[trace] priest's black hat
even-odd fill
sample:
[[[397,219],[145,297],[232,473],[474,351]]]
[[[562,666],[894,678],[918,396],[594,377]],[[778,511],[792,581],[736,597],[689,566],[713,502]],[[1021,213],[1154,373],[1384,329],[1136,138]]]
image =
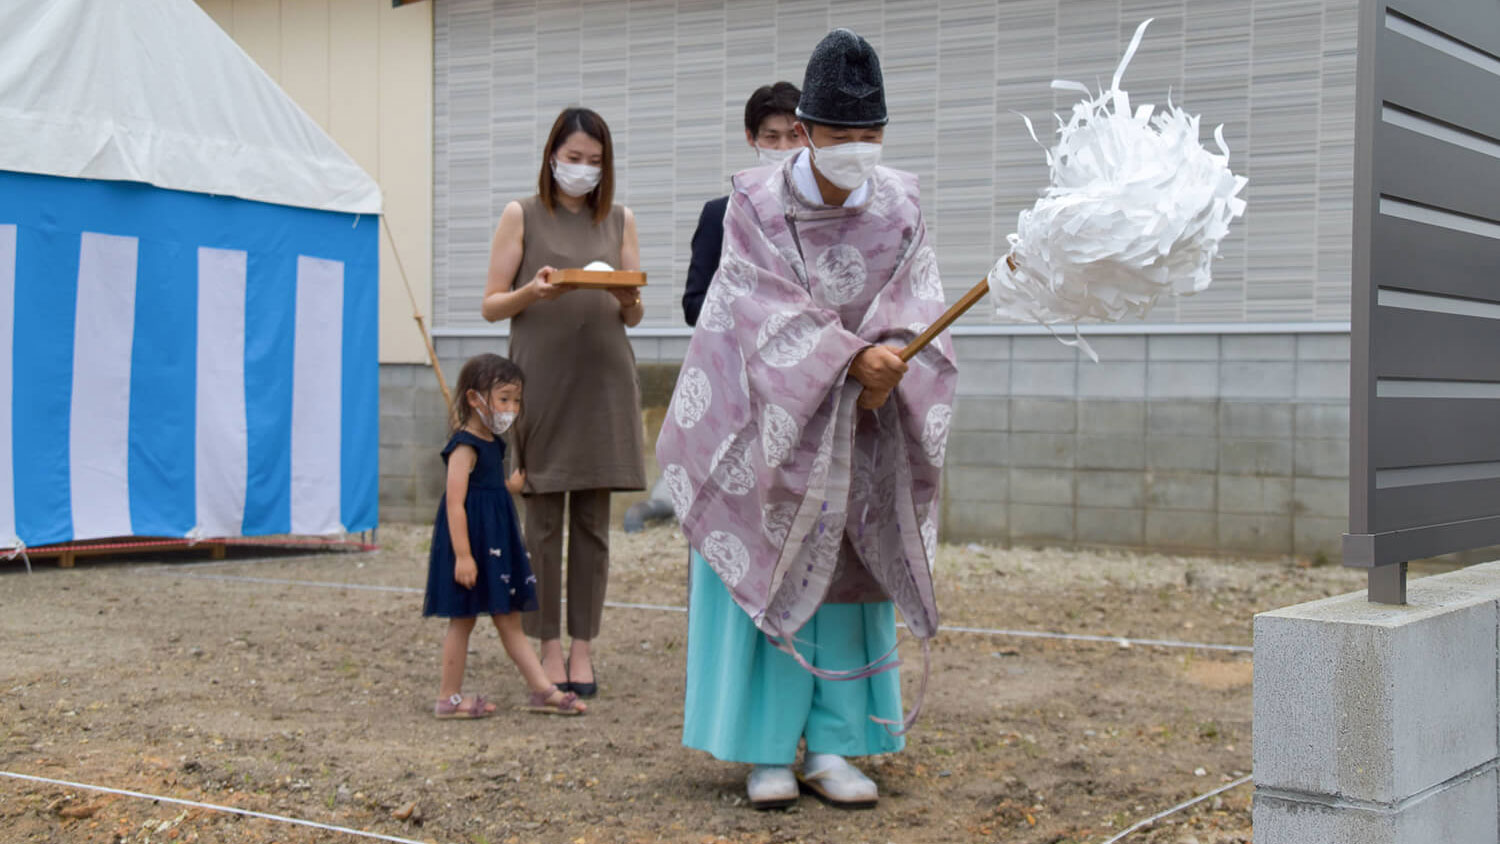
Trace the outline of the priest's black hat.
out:
[[[817,123],[840,126],[861,127],[883,126],[888,122],[881,71],[878,56],[866,40],[848,29],[837,28],[823,38],[815,48],[807,65],[801,96],[796,112],[799,118]]]

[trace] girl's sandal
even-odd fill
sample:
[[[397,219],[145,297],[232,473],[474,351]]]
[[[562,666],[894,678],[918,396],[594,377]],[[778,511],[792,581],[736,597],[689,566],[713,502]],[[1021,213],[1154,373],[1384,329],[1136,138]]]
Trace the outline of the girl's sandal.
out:
[[[494,705],[487,702],[482,695],[475,695],[467,700],[460,694],[456,693],[446,700],[439,700],[435,703],[433,715],[438,719],[480,719],[490,717],[495,709]]]
[[[576,694],[572,692],[563,693],[555,686],[545,691],[530,693],[526,704],[520,708],[525,711],[542,714],[569,716],[582,715],[585,710],[579,702]],[[561,694],[560,698],[553,700],[553,696]]]

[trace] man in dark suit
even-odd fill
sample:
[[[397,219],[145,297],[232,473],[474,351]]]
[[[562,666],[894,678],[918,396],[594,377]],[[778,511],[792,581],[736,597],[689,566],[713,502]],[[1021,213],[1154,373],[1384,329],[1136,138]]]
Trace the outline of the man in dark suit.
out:
[[[782,81],[757,89],[746,102],[744,119],[746,140],[762,165],[782,162],[790,158],[803,147],[803,142],[794,130],[795,113],[800,97],[800,90],[792,83]],[[695,326],[711,281],[718,268],[723,238],[723,222],[729,197],[725,196],[711,200],[705,204],[691,242],[692,255],[682,303],[686,322]]]

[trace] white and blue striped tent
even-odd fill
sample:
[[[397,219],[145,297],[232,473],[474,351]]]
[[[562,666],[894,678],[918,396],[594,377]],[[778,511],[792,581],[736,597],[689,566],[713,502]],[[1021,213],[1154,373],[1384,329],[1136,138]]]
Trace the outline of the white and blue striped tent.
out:
[[[119,536],[227,537],[284,533],[325,534],[365,530],[376,526],[378,390],[378,186],[190,0],[30,0],[0,5],[0,548]]]

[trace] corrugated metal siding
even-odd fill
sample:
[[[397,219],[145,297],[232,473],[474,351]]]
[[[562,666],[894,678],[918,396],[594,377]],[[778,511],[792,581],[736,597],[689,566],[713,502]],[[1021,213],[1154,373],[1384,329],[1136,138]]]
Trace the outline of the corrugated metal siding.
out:
[[[830,26],[847,25],[869,38],[883,57],[892,122],[887,134],[887,163],[918,173],[951,299],[969,287],[996,259],[1015,220],[1047,180],[1042,153],[1027,137],[1016,111],[1048,127],[1053,110],[1071,105],[1046,87],[1055,76],[1089,82],[1107,79],[1140,19],[1157,18],[1125,81],[1136,102],[1163,102],[1168,94],[1212,124],[1223,121],[1236,169],[1250,176],[1250,211],[1225,245],[1213,288],[1197,297],[1163,305],[1154,316],[1161,322],[1343,321],[1349,314],[1350,193],[1353,149],[1355,0],[1010,0],[889,0],[869,3],[850,0],[643,0],[626,4],[617,0],[436,0],[434,322],[447,329],[481,326],[478,309],[492,229],[505,203],[533,191],[541,143],[558,109],[576,102],[595,108],[609,120],[619,146],[618,196],[638,214],[644,267],[650,274],[647,326],[680,326],[679,296],[701,203],[726,191],[728,173],[754,163],[741,134],[743,101],[755,87],[782,77],[800,84],[806,56]]]

